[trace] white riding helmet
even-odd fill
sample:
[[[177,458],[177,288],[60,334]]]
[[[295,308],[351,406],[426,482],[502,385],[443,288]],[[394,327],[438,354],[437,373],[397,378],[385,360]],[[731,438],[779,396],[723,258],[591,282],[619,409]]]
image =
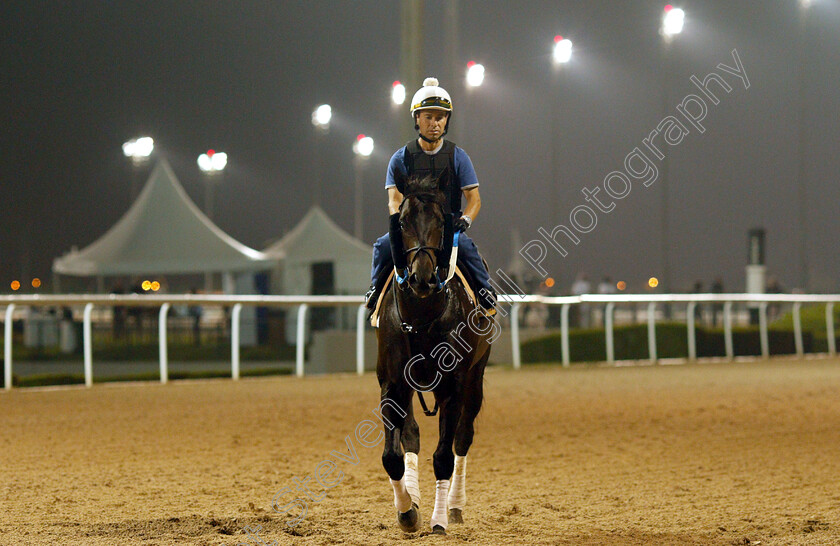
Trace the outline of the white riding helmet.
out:
[[[424,79],[423,86],[414,95],[411,102],[410,114],[413,120],[416,112],[427,109],[434,108],[452,112],[452,105],[450,95],[446,90],[439,86],[439,82],[436,78],[431,77]]]

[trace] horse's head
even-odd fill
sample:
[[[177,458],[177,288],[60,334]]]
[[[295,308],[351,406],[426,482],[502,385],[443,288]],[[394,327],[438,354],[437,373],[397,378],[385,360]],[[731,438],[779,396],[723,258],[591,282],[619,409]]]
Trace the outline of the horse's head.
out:
[[[423,178],[409,178],[403,181],[404,198],[400,208],[400,224],[408,269],[407,273],[408,283],[415,295],[423,299],[439,289],[438,267],[445,267],[449,264],[438,264],[444,245],[446,192],[449,182],[449,172],[447,168],[438,178],[427,177]]]

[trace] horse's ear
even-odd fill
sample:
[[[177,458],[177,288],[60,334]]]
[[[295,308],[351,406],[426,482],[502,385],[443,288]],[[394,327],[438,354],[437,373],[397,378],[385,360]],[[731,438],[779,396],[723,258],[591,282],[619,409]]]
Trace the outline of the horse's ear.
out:
[[[402,172],[398,167],[394,171],[394,182],[397,189],[401,194],[405,195],[406,191],[406,174]]]
[[[444,170],[439,176],[437,180],[437,188],[447,194],[449,188],[450,182],[450,170],[448,165]]]

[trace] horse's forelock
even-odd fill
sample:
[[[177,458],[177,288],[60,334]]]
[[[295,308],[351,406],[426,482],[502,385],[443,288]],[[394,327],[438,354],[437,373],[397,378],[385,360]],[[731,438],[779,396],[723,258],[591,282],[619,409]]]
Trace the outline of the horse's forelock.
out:
[[[424,177],[410,177],[406,182],[406,194],[431,193],[440,192],[437,179],[433,178],[429,175]]]
[[[406,182],[405,191],[405,197],[416,197],[422,202],[436,202],[442,206],[445,201],[445,194],[438,186],[438,180],[429,176],[421,178],[417,177],[411,177]]]

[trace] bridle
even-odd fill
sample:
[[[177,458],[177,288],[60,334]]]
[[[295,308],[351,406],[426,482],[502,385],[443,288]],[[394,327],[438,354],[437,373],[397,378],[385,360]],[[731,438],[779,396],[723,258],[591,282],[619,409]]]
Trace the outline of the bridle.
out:
[[[421,252],[427,255],[431,261],[436,265],[434,270],[436,285],[436,292],[440,292],[443,288],[444,284],[439,275],[440,263],[439,255],[444,249],[444,238],[442,234],[439,246],[422,245],[418,245],[403,251],[403,255],[407,258],[412,252],[414,253],[407,265],[404,276],[400,277],[398,273],[394,276],[402,289],[404,284],[410,286],[409,279],[413,264]],[[401,214],[402,208],[407,200],[405,196],[398,209]]]
[[[436,294],[443,290],[445,284],[441,279],[439,273],[439,260],[437,254],[443,251],[444,247],[443,236],[441,236],[441,241],[438,246],[424,245],[419,244],[402,252],[407,258],[410,253],[414,253],[405,270],[404,276],[400,277],[398,272],[395,273],[395,279],[399,288],[404,290],[404,285],[410,287],[409,276],[414,262],[421,252],[426,254],[435,265]],[[411,325],[404,320],[401,313],[396,290],[392,290],[395,304],[402,332],[407,333],[418,333],[427,328],[441,317],[446,309],[445,304],[438,315],[428,322],[418,325]],[[407,199],[407,196],[401,203],[399,208],[400,214]]]

